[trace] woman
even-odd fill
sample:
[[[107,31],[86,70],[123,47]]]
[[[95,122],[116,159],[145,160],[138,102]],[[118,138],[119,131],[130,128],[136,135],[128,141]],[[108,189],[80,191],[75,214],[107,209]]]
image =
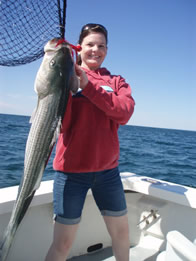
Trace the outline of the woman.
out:
[[[131,91],[130,87],[121,76],[117,76],[111,75],[107,69],[101,67],[107,53],[107,43],[108,39],[105,27],[99,24],[86,24],[81,31],[79,41],[81,48],[79,65],[76,65],[76,72],[80,81],[80,91],[70,97],[69,102],[59,138],[57,143],[56,154],[53,165],[56,172],[54,184],[54,211],[55,215],[54,236],[53,241],[45,261],[63,261],[67,258],[78,228],[85,199],[88,189],[92,189],[93,196],[100,211],[103,216],[105,223],[112,240],[112,248],[117,261],[129,261],[129,235],[127,211],[124,193],[118,169],[119,147],[118,136],[117,131],[120,124],[126,124],[133,112],[135,103],[131,95]]]

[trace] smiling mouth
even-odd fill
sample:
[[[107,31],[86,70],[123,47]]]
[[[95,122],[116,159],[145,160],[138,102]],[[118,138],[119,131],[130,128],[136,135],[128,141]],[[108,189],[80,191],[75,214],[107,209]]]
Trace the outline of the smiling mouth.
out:
[[[101,57],[99,56],[91,56],[88,58],[95,59],[99,59]]]

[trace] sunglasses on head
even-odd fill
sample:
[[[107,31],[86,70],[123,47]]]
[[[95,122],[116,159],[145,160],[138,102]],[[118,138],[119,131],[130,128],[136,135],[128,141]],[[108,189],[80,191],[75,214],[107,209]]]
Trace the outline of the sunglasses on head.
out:
[[[105,27],[103,25],[99,24],[89,23],[90,24],[86,24],[84,27],[83,25],[82,32],[87,31],[91,29],[95,30],[98,29],[102,30],[107,36],[107,31]]]

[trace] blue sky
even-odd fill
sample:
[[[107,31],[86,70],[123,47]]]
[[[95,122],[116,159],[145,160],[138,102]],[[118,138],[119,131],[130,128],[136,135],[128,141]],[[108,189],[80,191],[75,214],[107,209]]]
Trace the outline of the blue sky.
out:
[[[90,22],[103,24],[108,29],[109,35],[108,54],[103,64],[111,73],[122,75],[132,87],[132,93],[136,103],[135,112],[128,124],[134,125],[178,129],[191,130],[196,131],[196,28],[196,0],[126,0],[122,1],[102,0],[97,1],[87,0],[80,1],[76,0],[67,0],[66,39],[73,44],[77,43],[78,37],[81,27],[85,24]],[[34,92],[34,82],[36,74],[42,60],[39,60],[30,64],[16,67],[0,67],[0,113],[30,115],[36,106],[37,98]]]

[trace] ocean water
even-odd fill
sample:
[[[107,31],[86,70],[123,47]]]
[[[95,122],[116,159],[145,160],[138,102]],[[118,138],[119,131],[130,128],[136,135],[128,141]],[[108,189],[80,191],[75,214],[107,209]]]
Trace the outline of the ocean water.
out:
[[[196,187],[196,131],[189,131],[144,127],[124,125],[119,128],[120,152],[120,157],[119,164],[121,172],[127,171],[146,176],[160,179],[176,183],[193,187]],[[0,114],[0,188],[17,185],[20,183],[21,178],[23,171],[24,156],[26,141],[30,127],[28,116],[18,116],[14,115]],[[43,180],[48,180],[53,178],[53,173],[52,162],[55,151],[54,149],[43,176]]]

